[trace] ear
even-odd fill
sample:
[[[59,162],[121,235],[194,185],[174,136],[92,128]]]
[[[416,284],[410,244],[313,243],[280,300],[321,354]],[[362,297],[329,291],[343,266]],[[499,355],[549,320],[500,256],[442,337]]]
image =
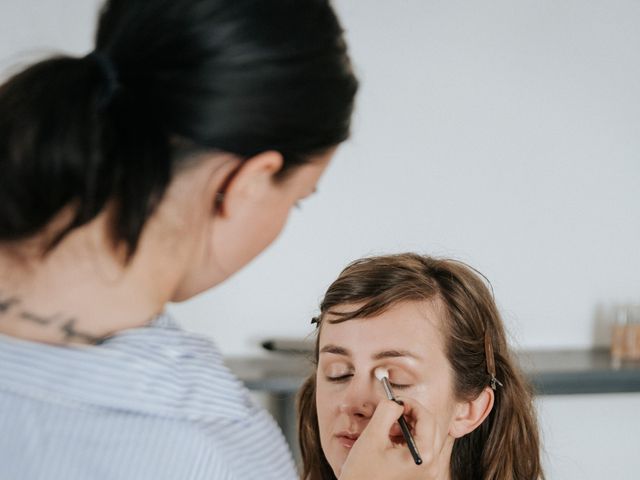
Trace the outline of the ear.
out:
[[[234,171],[230,172],[218,191],[216,197],[218,213],[225,217],[230,215],[239,208],[245,205],[248,201],[252,203],[260,202],[264,197],[272,191],[274,175],[282,169],[284,162],[282,154],[275,151],[265,151],[242,162]]]
[[[450,435],[455,438],[459,438],[475,430],[486,418],[492,410],[494,402],[494,392],[490,387],[486,387],[475,399],[457,403],[455,408],[454,415],[449,428]]]

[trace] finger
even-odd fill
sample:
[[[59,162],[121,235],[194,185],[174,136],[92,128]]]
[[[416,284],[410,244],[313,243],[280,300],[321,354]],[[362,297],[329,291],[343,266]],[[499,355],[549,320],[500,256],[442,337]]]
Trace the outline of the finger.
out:
[[[400,397],[404,405],[404,410],[403,414],[411,426],[414,440],[420,451],[430,451],[438,458],[446,446],[446,435],[441,431],[436,420],[436,415],[415,399],[410,398]]]
[[[389,436],[394,443],[401,443],[405,440],[403,440],[402,431],[399,423],[396,421],[392,426],[389,432]]]
[[[393,426],[397,421],[403,412],[403,406],[397,404],[396,402],[388,400],[383,400],[378,403],[375,411],[368,424],[361,436],[370,436],[385,442],[385,444],[389,442],[389,434]]]
[[[402,413],[406,418],[410,418],[414,420],[424,417],[435,417],[435,414],[428,409],[422,404],[418,401],[412,398],[408,397],[398,397],[396,400],[402,405],[403,409]]]
[[[400,399],[403,405],[403,410],[402,414],[403,416],[411,426],[413,432],[419,435],[420,430],[424,431],[429,429],[435,421],[435,415],[417,400],[410,398],[401,397]],[[417,428],[419,423],[422,428]]]

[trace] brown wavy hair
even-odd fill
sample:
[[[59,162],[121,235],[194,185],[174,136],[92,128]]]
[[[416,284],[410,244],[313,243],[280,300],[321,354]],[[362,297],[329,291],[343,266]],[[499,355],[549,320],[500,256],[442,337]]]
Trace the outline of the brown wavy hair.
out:
[[[377,315],[397,304],[407,301],[440,301],[444,308],[443,331],[446,355],[454,373],[454,396],[460,400],[473,400],[494,380],[495,398],[492,410],[482,424],[472,432],[455,440],[450,461],[451,480],[535,480],[544,478],[541,465],[539,432],[532,400],[533,392],[517,365],[508,346],[502,320],[485,277],[474,269],[458,261],[406,253],[359,259],[344,269],[327,291],[320,307],[320,315],[315,320],[318,325],[314,359],[317,368],[319,339],[324,317],[329,313],[333,316],[332,323]],[[316,406],[316,371],[306,379],[298,397],[298,432],[303,465],[302,479],[307,480],[336,480],[335,476],[321,448]],[[352,311],[335,312],[334,307],[351,304],[363,305]]]

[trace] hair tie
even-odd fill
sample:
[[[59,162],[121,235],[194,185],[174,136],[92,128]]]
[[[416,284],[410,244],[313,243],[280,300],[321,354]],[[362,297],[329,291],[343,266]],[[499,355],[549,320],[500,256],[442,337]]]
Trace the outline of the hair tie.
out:
[[[99,104],[100,108],[106,106],[112,99],[115,93],[120,87],[117,70],[112,60],[106,55],[99,51],[95,50],[88,54],[85,58],[95,62],[98,66],[104,79],[105,89]]]

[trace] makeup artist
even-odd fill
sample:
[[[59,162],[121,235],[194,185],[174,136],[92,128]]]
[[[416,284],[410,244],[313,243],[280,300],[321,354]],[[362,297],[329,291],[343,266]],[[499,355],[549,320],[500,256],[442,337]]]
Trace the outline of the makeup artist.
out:
[[[81,58],[59,56],[40,61],[8,79],[0,88],[0,432],[0,476],[4,479],[295,479],[297,475],[283,437],[268,414],[253,404],[245,390],[226,368],[218,351],[207,339],[182,331],[164,312],[166,302],[179,302],[216,286],[256,257],[280,233],[291,207],[313,193],[338,144],[347,139],[356,86],[338,19],[326,0],[109,0],[100,12],[94,51]],[[388,432],[403,409],[389,401],[382,404],[352,463],[353,478],[390,478],[380,463],[401,479],[402,454],[389,443]]]

